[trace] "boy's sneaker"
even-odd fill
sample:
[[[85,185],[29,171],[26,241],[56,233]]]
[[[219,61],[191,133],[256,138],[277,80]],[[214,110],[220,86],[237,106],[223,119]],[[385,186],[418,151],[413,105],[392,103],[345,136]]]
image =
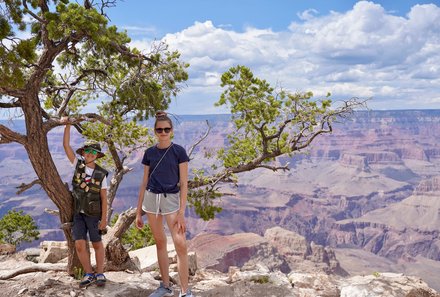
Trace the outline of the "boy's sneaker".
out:
[[[194,296],[191,291],[190,289],[187,289],[186,293],[184,295],[181,291],[179,294],[179,297],[194,297]]]
[[[106,282],[106,278],[105,275],[100,273],[95,275],[95,279],[96,285],[100,287],[105,286]]]
[[[80,288],[84,288],[88,286],[94,282],[95,282],[96,279],[94,274],[92,273],[86,273],[79,285]]]
[[[155,297],[170,296],[174,296],[172,289],[169,286],[168,288],[164,286],[164,285],[161,281],[160,284],[159,288],[156,289],[153,293],[148,296],[151,297]]]

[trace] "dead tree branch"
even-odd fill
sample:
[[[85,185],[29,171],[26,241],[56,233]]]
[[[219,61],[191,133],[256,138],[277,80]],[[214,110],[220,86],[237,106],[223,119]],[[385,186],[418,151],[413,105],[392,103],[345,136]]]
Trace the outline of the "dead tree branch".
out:
[[[37,184],[41,185],[41,180],[37,179],[28,184],[23,183],[15,188],[20,189],[15,193],[18,195],[22,194],[25,191],[29,189],[35,185]]]
[[[21,267],[14,270],[8,270],[7,273],[0,275],[0,280],[7,280],[15,277],[19,275],[28,273],[37,272],[59,271],[66,271],[67,267],[67,263],[58,263],[54,264],[50,263],[39,263],[41,264],[37,264],[25,267]]]

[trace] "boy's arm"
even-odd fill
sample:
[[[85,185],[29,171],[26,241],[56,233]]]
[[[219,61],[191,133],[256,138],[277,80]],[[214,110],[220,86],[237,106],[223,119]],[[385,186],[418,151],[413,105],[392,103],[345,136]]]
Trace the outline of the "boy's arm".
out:
[[[64,131],[63,140],[63,146],[66,154],[70,162],[73,164],[75,160],[75,154],[71,146],[70,145],[70,129],[71,125],[70,125],[68,117],[63,117],[61,120],[61,121],[66,123]]]

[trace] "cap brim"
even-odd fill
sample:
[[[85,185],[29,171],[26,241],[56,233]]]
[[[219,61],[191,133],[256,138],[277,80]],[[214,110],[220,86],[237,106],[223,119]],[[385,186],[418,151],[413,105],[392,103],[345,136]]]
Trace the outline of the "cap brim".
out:
[[[84,147],[80,147],[82,148],[77,149],[76,152],[78,155],[82,156],[84,152]],[[97,158],[101,158],[105,156],[105,154],[101,152],[96,150],[97,149],[93,149],[98,152],[97,157]]]

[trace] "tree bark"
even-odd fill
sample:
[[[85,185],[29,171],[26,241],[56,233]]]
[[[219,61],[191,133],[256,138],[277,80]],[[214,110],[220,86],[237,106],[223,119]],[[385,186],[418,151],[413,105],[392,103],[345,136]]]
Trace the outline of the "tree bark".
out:
[[[136,209],[128,209],[119,215],[118,220],[112,228],[109,228],[107,235],[103,239],[103,243],[105,248],[106,260],[105,266],[106,270],[136,270],[137,268],[130,258],[128,253],[123,246],[121,241],[121,237],[130,226],[134,220],[136,215]]]
[[[37,87],[30,89],[27,97],[21,100],[26,126],[26,141],[24,145],[36,174],[41,182],[41,185],[49,197],[59,209],[59,216],[68,245],[69,249],[68,262],[68,273],[73,276],[74,267],[81,267],[79,260],[76,255],[75,250],[74,243],[70,226],[73,219],[73,200],[71,194],[64,184],[53,161],[49,148],[45,129],[42,129],[43,125],[43,120],[42,109],[38,97]]]

